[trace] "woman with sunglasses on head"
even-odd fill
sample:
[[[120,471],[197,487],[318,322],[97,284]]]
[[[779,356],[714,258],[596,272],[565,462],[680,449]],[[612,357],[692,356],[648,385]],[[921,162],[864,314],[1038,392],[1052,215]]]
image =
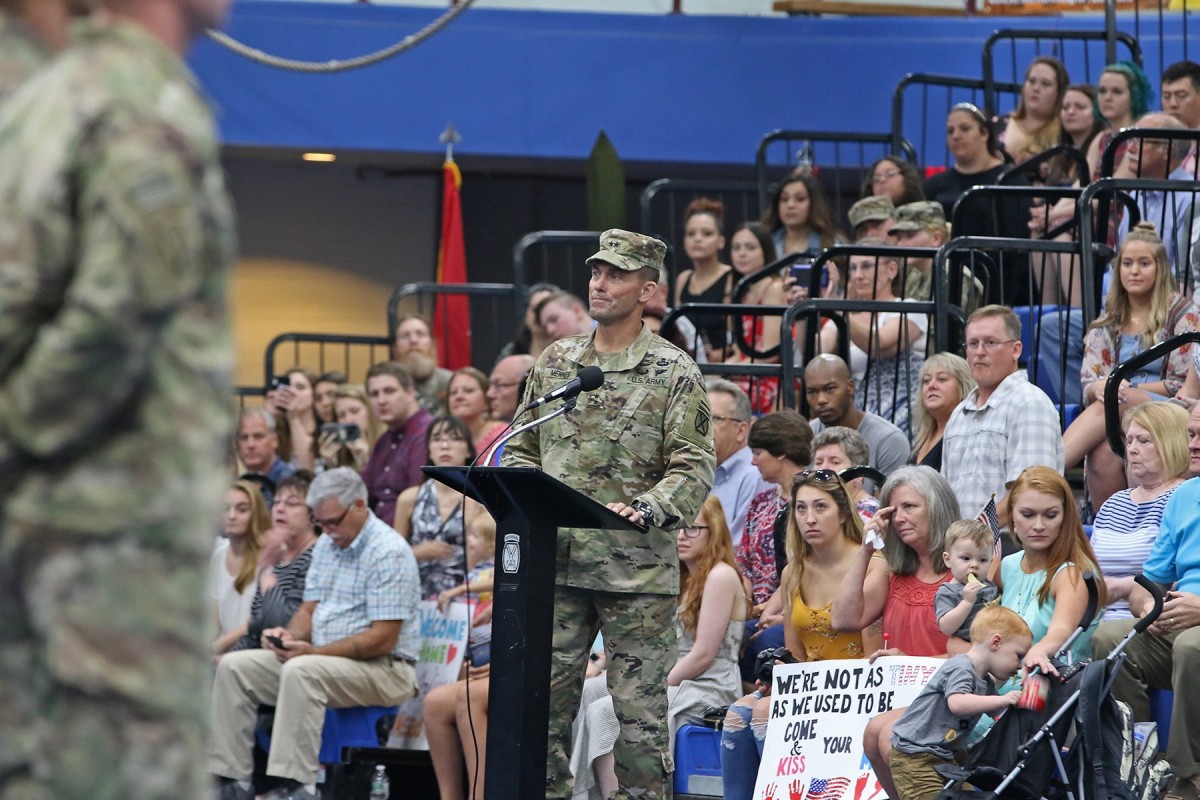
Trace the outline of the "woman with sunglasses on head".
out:
[[[833,470],[819,469],[800,472],[792,482],[786,546],[787,562],[781,577],[781,593],[784,599],[786,648],[798,662],[859,658],[876,651],[882,643],[878,623],[873,623],[858,631],[838,631],[830,619],[844,583],[851,580],[863,537],[863,523],[843,483]],[[770,706],[769,688],[760,682],[759,688],[730,707],[725,719],[721,753],[725,798],[735,800],[752,798]],[[883,570],[881,558],[876,569]]]
[[[947,636],[939,629],[933,605],[938,588],[952,577],[943,558],[946,528],[960,516],[958,499],[945,479],[929,466],[905,466],[891,473],[879,496],[883,506],[866,526],[866,535],[832,609],[831,621],[837,631],[852,632],[882,622],[882,633],[888,637],[888,649],[869,654],[871,660],[881,655],[944,656],[947,652]],[[903,709],[898,709],[875,716],[864,731],[863,747],[889,797],[898,797],[892,782],[885,755],[890,749],[891,729]],[[872,543],[877,537],[883,540],[882,552]],[[877,556],[883,553],[883,564]]]
[[[435,600],[440,593],[462,583],[465,573],[465,528],[467,523],[485,510],[481,505],[440,482],[427,478],[424,482],[401,493],[397,500],[393,527],[410,542],[420,572],[422,597]],[[428,427],[426,438],[428,463],[433,466],[468,466],[477,457],[470,430],[462,420],[450,416],[435,418]]]
[[[683,724],[702,724],[705,709],[728,706],[740,695],[741,684],[737,660],[750,599],[733,560],[731,537],[720,501],[709,495],[693,525],[677,530],[677,547],[681,569],[679,601],[676,617],[678,660],[668,675],[668,727],[672,739],[668,752],[674,752],[674,734]],[[612,753],[618,729],[611,698],[606,695],[586,705],[576,728],[571,770],[575,773],[574,797],[610,798],[618,788]],[[603,682],[603,675],[589,680]]]

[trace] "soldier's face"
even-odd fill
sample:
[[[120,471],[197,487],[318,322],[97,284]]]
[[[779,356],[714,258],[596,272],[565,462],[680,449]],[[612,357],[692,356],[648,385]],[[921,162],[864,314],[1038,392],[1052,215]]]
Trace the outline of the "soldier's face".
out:
[[[591,277],[589,283],[589,315],[602,325],[613,324],[628,318],[639,306],[649,300],[657,286],[656,282],[643,280],[639,273],[625,271],[606,263],[600,262],[591,265]]]

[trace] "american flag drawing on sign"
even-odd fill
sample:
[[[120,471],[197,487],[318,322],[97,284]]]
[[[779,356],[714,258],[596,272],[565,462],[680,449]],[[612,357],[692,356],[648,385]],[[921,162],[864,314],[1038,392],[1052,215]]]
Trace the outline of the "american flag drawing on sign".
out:
[[[849,777],[837,777],[826,779],[814,778],[809,784],[806,800],[841,800],[842,796],[851,783]]]

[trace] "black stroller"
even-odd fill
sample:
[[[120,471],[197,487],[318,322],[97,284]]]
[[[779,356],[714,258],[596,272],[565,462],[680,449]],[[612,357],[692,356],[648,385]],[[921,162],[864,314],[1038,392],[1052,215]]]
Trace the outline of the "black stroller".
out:
[[[995,798],[1061,800],[1138,800],[1156,798],[1172,776],[1165,762],[1154,763],[1158,736],[1152,725],[1138,726],[1145,738],[1135,741],[1135,728],[1128,707],[1112,698],[1110,692],[1113,681],[1125,658],[1124,650],[1133,637],[1151,625],[1161,613],[1163,598],[1157,586],[1140,576],[1135,580],[1152,594],[1155,605],[1103,661],[1064,663],[1072,643],[1090,626],[1099,608],[1095,577],[1089,572],[1083,576],[1088,589],[1088,606],[1078,627],[1053,659],[1060,676],[1051,679],[1045,710],[1035,711],[1013,707],[1004,712],[984,738],[972,750],[965,767],[938,768],[949,781],[937,800],[989,800]]]

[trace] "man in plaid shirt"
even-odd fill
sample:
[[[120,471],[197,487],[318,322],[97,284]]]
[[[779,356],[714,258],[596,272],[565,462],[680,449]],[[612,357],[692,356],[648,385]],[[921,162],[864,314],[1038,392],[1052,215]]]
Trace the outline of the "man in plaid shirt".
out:
[[[408,544],[396,531],[379,520],[367,507],[367,490],[360,476],[351,468],[337,468],[316,476],[306,498],[315,520],[325,532],[314,547],[302,605],[286,628],[265,629],[259,650],[236,651],[223,657],[218,666],[211,702],[213,726],[209,770],[220,778],[220,798],[251,799],[252,747],[258,703],[275,704],[276,710],[266,774],[289,780],[279,797],[291,800],[319,798],[315,785],[325,708],[399,704],[417,693],[414,665],[419,645],[419,631],[413,621],[420,597],[417,564]]]
[[[948,421],[944,436],[942,472],[959,499],[962,517],[973,518],[995,493],[1001,524],[1008,526],[1006,506],[1002,499],[1008,482],[1015,480],[1026,467],[1040,465],[1063,471],[1064,453],[1060,425],[1056,409],[1042,390],[1028,382],[1026,373],[1017,364],[1022,349],[1020,320],[1007,306],[988,305],[973,312],[967,322],[966,356],[977,385],[957,407]]]

